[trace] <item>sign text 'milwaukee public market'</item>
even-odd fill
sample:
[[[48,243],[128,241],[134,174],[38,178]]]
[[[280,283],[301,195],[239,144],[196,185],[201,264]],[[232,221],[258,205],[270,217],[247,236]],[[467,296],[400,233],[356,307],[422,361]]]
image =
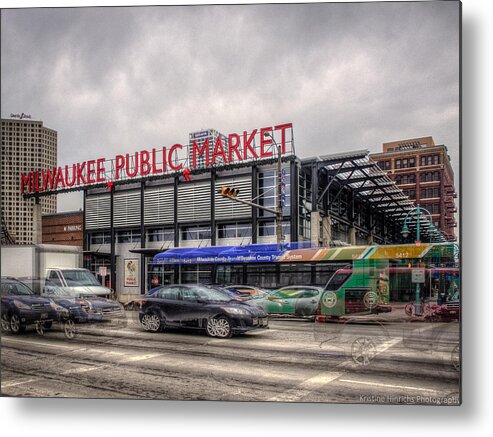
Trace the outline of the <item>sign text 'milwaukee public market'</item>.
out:
[[[111,174],[111,181],[113,181],[180,172],[184,169],[183,163],[172,158],[185,147],[179,143],[172,146],[139,151],[132,154],[118,155],[112,160],[101,158],[53,168],[37,170],[20,174],[21,193],[32,193],[57,190],[94,184],[109,182],[107,174]],[[217,167],[231,163],[273,158],[275,154],[272,149],[273,139],[265,133],[272,134],[277,131],[280,136],[281,155],[286,153],[286,131],[292,127],[292,123],[287,123],[278,126],[255,129],[250,132],[245,131],[241,134],[232,133],[226,137],[217,137],[213,145],[207,137],[204,141],[192,140],[189,164],[190,169],[195,169],[199,161],[207,167]],[[259,136],[259,147],[256,148],[255,137]],[[108,168],[111,161],[111,173]]]

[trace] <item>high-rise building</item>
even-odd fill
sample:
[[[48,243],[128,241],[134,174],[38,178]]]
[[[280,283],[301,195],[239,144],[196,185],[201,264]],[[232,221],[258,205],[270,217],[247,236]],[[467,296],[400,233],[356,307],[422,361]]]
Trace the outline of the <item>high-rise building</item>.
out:
[[[57,164],[57,132],[44,126],[42,121],[27,119],[1,119],[1,124],[2,137],[1,150],[1,174],[2,194],[1,198],[2,218],[2,234],[7,233],[16,244],[32,244],[41,242],[41,214],[52,214],[56,212],[56,195],[41,197],[37,206],[34,198],[24,199],[20,189],[20,174],[39,169],[54,168]]]
[[[454,184],[454,175],[446,145],[435,145],[433,137],[423,137],[383,143],[383,152],[372,154],[371,158],[378,162],[379,167],[387,172],[390,177],[403,192],[412,200],[429,211],[432,216],[434,225],[442,231],[449,241],[456,241],[455,230],[457,223],[455,217],[457,210],[454,200],[457,196]]]

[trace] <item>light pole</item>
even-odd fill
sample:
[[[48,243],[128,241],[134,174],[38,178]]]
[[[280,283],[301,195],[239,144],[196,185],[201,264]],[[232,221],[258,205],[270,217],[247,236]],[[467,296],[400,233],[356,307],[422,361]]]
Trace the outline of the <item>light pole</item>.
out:
[[[405,217],[403,227],[401,233],[404,238],[407,238],[409,234],[408,220],[411,215],[416,215],[416,244],[420,244],[420,237],[421,215],[424,214],[428,216],[430,225],[429,228],[434,230],[434,226],[432,222],[432,217],[429,211],[422,207],[420,207],[418,203],[417,206],[409,211]],[[420,291],[420,283],[416,282],[415,314],[419,316],[422,314],[421,308]]]
[[[264,136],[271,138],[276,147],[277,151],[277,198],[276,221],[276,229],[277,243],[280,247],[283,241],[282,218],[283,214],[282,209],[282,164],[281,147],[276,141],[273,136],[270,132],[264,132]]]

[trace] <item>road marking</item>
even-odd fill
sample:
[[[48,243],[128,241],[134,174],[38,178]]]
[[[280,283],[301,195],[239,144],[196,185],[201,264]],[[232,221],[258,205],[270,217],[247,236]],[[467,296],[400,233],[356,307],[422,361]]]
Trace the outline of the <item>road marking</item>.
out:
[[[90,367],[80,367],[72,369],[69,369],[61,373],[64,374],[83,373],[101,369],[109,366],[94,366]]]
[[[27,344],[36,345],[46,346],[54,348],[71,349],[73,349],[73,346],[62,345],[58,344],[53,344],[41,342],[24,340],[16,339],[5,337],[3,339],[2,337],[2,342],[5,341],[9,341],[15,343]]]
[[[378,383],[374,382],[362,381],[347,379],[339,379],[340,382],[346,382],[356,384],[368,385],[382,387],[391,388],[395,388],[408,390],[425,391],[437,393],[439,393],[439,391],[434,389],[430,389],[412,386],[397,385],[391,384]]]
[[[343,374],[340,372],[323,372],[319,374],[306,380],[299,384],[295,387],[284,392],[280,394],[270,398],[269,401],[288,402],[294,402],[310,394],[312,391],[321,386],[331,382],[339,378]]]
[[[24,384],[34,382],[41,380],[41,378],[35,378],[31,379],[22,381],[7,383],[2,383],[1,385],[2,389],[15,386]]]
[[[162,354],[157,353],[155,354],[148,354],[131,357],[123,360],[120,362],[132,362],[145,360],[153,358],[160,356],[162,356]]]
[[[306,380],[299,384],[295,387],[284,392],[269,399],[271,401],[295,402],[310,394],[313,390],[337,380],[343,373],[339,372],[324,372]],[[382,353],[396,344],[402,341],[402,338],[393,338],[383,343],[377,347],[375,356]],[[336,369],[341,369],[349,367],[354,368],[363,367],[356,363],[351,359],[349,359],[336,366]]]

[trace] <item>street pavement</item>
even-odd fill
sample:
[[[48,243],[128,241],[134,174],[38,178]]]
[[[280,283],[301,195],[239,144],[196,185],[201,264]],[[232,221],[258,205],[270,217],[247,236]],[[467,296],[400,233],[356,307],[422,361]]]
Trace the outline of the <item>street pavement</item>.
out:
[[[1,392],[4,396],[203,400],[306,402],[341,402],[345,403],[458,405],[460,401],[459,323],[409,323],[404,319],[356,318],[339,323],[315,323],[302,320],[271,319],[269,329],[256,331],[228,339],[213,339],[202,333],[176,330],[159,333],[144,332],[139,325],[136,312],[127,312],[127,321],[121,326],[102,324],[80,326],[76,337],[68,340],[58,326],[40,336],[32,329],[21,335],[1,334]]]

